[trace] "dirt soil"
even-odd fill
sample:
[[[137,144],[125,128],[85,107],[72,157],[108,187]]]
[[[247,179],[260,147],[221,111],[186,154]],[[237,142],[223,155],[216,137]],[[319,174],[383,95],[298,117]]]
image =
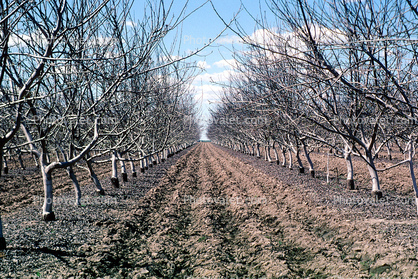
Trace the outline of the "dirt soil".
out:
[[[8,211],[3,218],[8,248],[0,259],[0,278],[232,278],[379,278],[400,276],[407,278],[418,276],[418,224],[415,204],[404,200],[405,196],[395,192],[386,193],[384,200],[377,203],[370,200],[370,192],[365,190],[349,191],[337,183],[328,185],[321,179],[316,179],[259,159],[207,143],[200,143],[189,151],[185,151],[117,189],[112,189],[106,183],[107,197],[91,197],[79,209],[65,202],[56,206],[57,221],[47,223],[40,221],[40,205],[31,205]],[[63,200],[72,198],[71,192],[60,195]]]

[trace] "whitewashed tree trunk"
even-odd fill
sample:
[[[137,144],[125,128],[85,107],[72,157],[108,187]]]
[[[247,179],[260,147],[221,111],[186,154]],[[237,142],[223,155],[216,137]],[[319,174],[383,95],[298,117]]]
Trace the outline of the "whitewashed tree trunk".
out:
[[[310,157],[310,155],[307,149],[306,143],[303,141],[302,140],[302,145],[304,152],[304,154],[308,163],[309,167],[309,169],[311,177],[315,177],[315,173],[314,168],[312,161]]]
[[[87,165],[90,177],[92,181],[96,187],[96,193],[99,195],[105,195],[105,192],[101,185],[100,181],[97,176],[93,169],[92,164],[93,163],[89,160],[87,160]]]
[[[276,164],[279,165],[280,164],[279,157],[277,150],[274,145],[273,143],[273,151],[275,156]]]
[[[58,163],[60,160],[58,149],[55,149],[55,154],[57,159],[56,160]]]
[[[3,166],[4,174],[8,174],[9,170],[8,163],[6,156],[2,157],[4,158],[3,161]]]
[[[143,173],[145,172],[144,160],[142,157],[139,162],[140,162],[140,172]]]
[[[130,160],[130,164],[132,173],[132,177],[137,177],[137,173],[136,171],[135,164],[130,155],[128,155],[128,159]]]
[[[267,159],[269,163],[272,163],[273,162],[271,158],[270,150],[270,146],[268,145],[266,149]]]
[[[20,166],[22,170],[25,170],[25,166],[22,158],[22,154],[19,150],[18,154],[18,158]]]
[[[372,182],[372,195],[376,200],[380,200],[378,199],[382,198],[382,192],[381,192],[379,180],[378,175],[376,168],[374,164],[373,156],[371,152],[367,151],[366,154],[365,159],[366,159],[368,163],[367,165]]]
[[[3,157],[4,152],[3,147],[4,149],[4,145],[2,143],[0,146],[0,178],[2,175],[3,168],[2,170],[3,162],[3,161],[4,155]]]
[[[75,192],[75,204],[76,206],[80,206],[82,204],[80,203],[81,197],[81,191],[79,183],[74,173],[72,165],[71,165],[66,168],[67,173],[69,176],[74,186]],[[71,159],[74,153],[73,146],[71,145],[70,144],[69,153]],[[65,152],[62,151],[62,153],[64,161],[68,161],[68,159],[65,153]],[[58,150],[56,150],[57,162],[61,161],[60,160]]]
[[[300,157],[300,152],[298,147],[296,148],[292,147],[294,148],[292,148],[294,153],[295,153],[296,159],[299,166],[299,173],[304,173],[305,171],[302,161]]]
[[[410,139],[409,144],[409,165],[410,173],[414,190],[415,196],[415,200],[417,208],[417,214],[418,212],[418,189],[416,181],[415,172],[414,174],[413,158],[415,154],[415,149],[413,139]]]
[[[264,160],[267,161],[267,146],[264,146]]]
[[[287,162],[286,155],[286,151],[284,147],[283,146],[279,147],[281,148],[282,162],[282,167],[286,167],[286,160]]]
[[[328,152],[327,155],[327,168],[326,183],[328,184],[330,183],[329,176],[330,178],[329,165],[329,160],[330,152]]]
[[[35,163],[35,165],[38,169],[39,168],[39,164],[35,154],[32,154],[32,157]]]
[[[148,163],[148,167],[151,168],[153,167],[153,163],[152,156],[150,155],[148,156],[147,157]]]
[[[53,211],[52,204],[53,206],[53,187],[52,180],[51,171],[46,171],[47,162],[46,155],[42,153],[40,160],[40,164],[44,189],[44,194],[43,215],[43,220],[46,221],[54,221],[55,219],[55,215]]]
[[[112,173],[111,180],[112,184],[115,188],[119,188],[120,185],[119,184],[117,168],[117,153],[115,149],[112,154],[111,162],[112,166]]]
[[[244,154],[247,154],[248,156],[249,152],[249,151],[247,143],[246,142],[242,145],[244,145]]]
[[[118,157],[120,162],[121,173],[123,182],[127,182],[128,181],[127,176],[126,167],[124,159],[122,158],[120,153],[118,153]]]
[[[143,158],[144,164],[144,169],[147,170],[148,170],[148,156],[146,156]]]
[[[291,169],[293,168],[293,163],[292,154],[292,150],[289,148],[287,149],[289,158],[289,164],[288,168]]]
[[[67,167],[67,173],[72,181],[73,185],[74,185],[75,193],[75,204],[76,206],[80,206],[82,204],[80,203],[81,197],[81,189],[78,181],[73,170],[73,168],[74,167],[71,166]]]
[[[348,145],[345,146],[344,155],[344,159],[346,160],[347,170],[347,188],[350,190],[355,190],[354,178],[354,174],[352,161],[350,149]]]
[[[262,157],[260,155],[260,146],[258,142],[256,145],[256,157],[258,158]]]
[[[165,152],[164,154],[165,150],[164,148],[161,152],[161,162],[163,163],[165,160]]]
[[[2,224],[1,215],[0,216],[0,250],[5,250],[6,248],[6,243],[5,239],[3,235],[3,228]]]
[[[3,235],[3,230],[1,216],[0,214],[0,250],[5,250],[6,248],[6,243],[5,239]]]
[[[389,140],[386,144],[387,153],[389,161],[390,160],[392,160],[391,148]]]
[[[154,159],[155,165],[159,165],[160,163],[160,161],[159,152],[156,152],[153,157],[154,157]],[[183,148],[182,146],[180,152],[181,150],[182,152]]]

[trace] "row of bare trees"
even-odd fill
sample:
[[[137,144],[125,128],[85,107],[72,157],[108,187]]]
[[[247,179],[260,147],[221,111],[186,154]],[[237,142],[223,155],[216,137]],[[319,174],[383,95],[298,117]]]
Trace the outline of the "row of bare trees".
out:
[[[350,157],[357,156],[364,161],[370,174],[372,195],[377,199],[383,197],[377,172],[408,163],[418,206],[418,192],[413,165],[416,141],[418,88],[417,84],[418,54],[415,34],[418,30],[418,8],[409,1],[339,1],[268,0],[268,5],[277,20],[273,27],[265,25],[265,20],[259,20],[260,29],[250,36],[236,30],[248,49],[235,57],[238,65],[224,90],[223,103],[212,114],[212,120],[208,130],[209,138],[250,153],[260,145],[273,149],[278,160],[276,147],[282,151],[284,164],[288,153],[290,165],[294,156],[302,173],[304,169],[300,156],[303,151],[309,165],[310,172],[314,177],[314,167],[308,153],[316,147],[325,147],[332,149],[347,161],[347,184],[354,190],[353,169]],[[375,160],[385,149],[390,154],[393,144],[398,145],[405,154],[405,159],[385,169],[376,169]],[[219,119],[236,118],[240,121],[220,123]]]
[[[24,0],[20,1],[0,1],[0,177],[5,151],[16,156],[26,152],[34,155],[42,175],[45,198],[43,209],[43,219],[47,221],[54,220],[53,203],[53,170],[60,168],[65,169],[75,188],[75,203],[80,204],[81,190],[73,169],[75,164],[82,165],[88,170],[99,194],[105,193],[94,171],[95,165],[112,160],[112,184],[119,186],[116,162],[120,161],[122,176],[126,179],[125,162],[129,162],[134,173],[137,162],[142,172],[149,166],[165,160],[175,152],[188,146],[198,139],[200,131],[197,121],[188,121],[186,126],[184,120],[198,117],[189,84],[195,74],[195,66],[183,62],[187,57],[177,58],[174,52],[175,46],[166,46],[163,40],[166,35],[175,31],[187,15],[183,13],[175,16],[171,10],[173,4],[160,1],[146,1],[141,20],[135,20],[131,15],[132,0],[84,0],[76,1],[54,0],[45,1]],[[0,240],[2,235],[0,218]]]

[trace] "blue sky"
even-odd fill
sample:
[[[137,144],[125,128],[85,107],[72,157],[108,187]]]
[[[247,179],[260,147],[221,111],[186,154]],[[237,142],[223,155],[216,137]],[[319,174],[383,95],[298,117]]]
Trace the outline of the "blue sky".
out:
[[[192,85],[197,92],[195,97],[198,102],[201,113],[201,118],[200,122],[204,125],[209,117],[209,108],[216,106],[216,102],[220,93],[221,86],[212,83],[211,80],[221,83],[226,81],[228,74],[231,70],[228,63],[233,63],[232,50],[233,47],[239,51],[245,48],[239,41],[239,37],[230,30],[226,30],[219,38],[197,56],[190,59],[190,61],[195,61],[202,69]],[[182,56],[202,47],[219,34],[225,27],[224,23],[221,21],[213,9],[209,2],[203,6],[189,16],[183,23],[181,27],[181,34],[178,34],[179,55]],[[237,16],[237,21],[249,36],[255,31],[256,24],[249,14],[249,11],[254,17],[259,18],[261,12],[264,16],[264,11],[269,14],[264,1],[262,0],[261,5],[258,1],[244,0],[212,0],[213,5],[222,18],[227,22],[233,19],[240,9],[241,5],[245,6]],[[191,0],[187,5],[186,13],[190,13],[198,7],[208,1],[205,0]],[[178,15],[186,2],[185,0],[174,0],[173,13]],[[174,32],[165,38],[168,45],[174,39]],[[134,9],[144,6],[144,1],[136,1]],[[201,137],[206,139],[204,132]]]

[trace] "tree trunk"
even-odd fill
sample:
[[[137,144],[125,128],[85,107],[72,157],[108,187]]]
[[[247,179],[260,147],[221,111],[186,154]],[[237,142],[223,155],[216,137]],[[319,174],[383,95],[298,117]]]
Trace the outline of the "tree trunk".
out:
[[[312,161],[310,157],[309,153],[307,149],[307,147],[304,141],[302,141],[302,145],[304,152],[304,154],[308,163],[309,167],[309,169],[311,177],[315,177],[315,173]]]
[[[150,155],[148,156],[147,157],[148,163],[148,167],[151,168],[153,167],[153,163],[152,156]]]
[[[128,155],[128,159],[130,160],[130,164],[132,173],[132,177],[137,177],[137,173],[136,171],[135,164],[131,157]]]
[[[96,187],[96,191],[98,195],[105,195],[105,192],[101,185],[101,184],[97,176],[94,171],[92,166],[92,162],[88,160],[87,159],[87,164],[90,176],[90,177],[92,181]]]
[[[122,178],[123,182],[127,182],[128,181],[127,176],[125,161],[121,157],[119,153],[118,156],[120,159],[120,163]]]
[[[278,153],[275,147],[274,148],[274,143],[273,146],[273,151],[275,156],[276,164],[279,165],[280,164],[279,157]]]
[[[146,156],[143,158],[144,162],[144,169],[147,170],[148,170],[148,156]]]
[[[57,162],[61,160],[60,159],[58,149],[55,149],[56,159]]]
[[[2,175],[2,169],[3,163],[3,159],[4,149],[3,151],[4,145],[0,145],[0,178]]]
[[[53,192],[52,177],[50,172],[46,172],[45,170],[46,164],[46,155],[42,154],[41,159],[44,162],[40,162],[43,182],[44,188],[44,194],[43,215],[43,220],[46,221],[54,221],[55,219],[55,215],[53,211],[52,212],[53,200]]]
[[[112,155],[111,161],[112,163],[112,175],[111,180],[112,184],[115,188],[119,188],[119,183],[117,169],[117,153],[115,150]]]
[[[165,155],[165,153],[166,149],[163,149],[161,153],[161,162],[164,162],[166,160]]]
[[[7,175],[9,171],[8,164],[6,157],[6,156],[3,157],[2,155],[3,160],[3,164],[4,174],[5,174]]]
[[[289,149],[290,152],[288,153],[291,154],[293,150],[294,154],[295,153],[296,160],[298,164],[299,172],[300,173],[304,173],[304,169],[303,164],[301,160],[300,155],[299,146],[296,147],[296,149],[293,145],[291,148],[291,150]]]
[[[286,167],[286,151],[284,147],[281,147],[282,163],[282,167]]]
[[[23,161],[21,151],[19,151],[18,154],[18,158],[20,166],[22,170],[25,170],[24,162]]]
[[[140,160],[140,172],[143,173],[145,172],[144,161],[144,160],[142,157]]]
[[[376,199],[374,200],[379,200],[381,197],[382,199],[382,193],[380,187],[378,176],[376,168],[374,164],[373,156],[371,152],[367,150],[366,155],[366,159],[368,163],[367,165],[372,182],[372,196]]]
[[[386,145],[388,157],[389,160],[392,160],[391,149],[389,141],[388,143],[387,141]]]
[[[296,148],[295,153],[296,158],[299,166],[299,173],[304,173],[305,171],[302,161],[300,157],[300,155],[299,148]]]
[[[413,159],[415,151],[414,143],[412,139],[411,139],[409,143],[409,165],[410,173],[414,190],[415,195],[415,199],[417,208],[417,214],[418,212],[418,189],[414,172]]]
[[[288,149],[289,163],[289,169],[292,169],[293,167],[293,165],[292,152],[290,148]]]
[[[267,146],[267,158],[269,163],[272,163],[273,161],[271,158],[270,149],[272,148],[269,146]]]
[[[328,151],[327,158],[327,168],[326,183],[328,184],[330,183],[329,176],[330,178],[329,165],[329,157],[331,153],[329,152]]]
[[[4,237],[3,234],[2,224],[1,215],[0,216],[0,250],[5,250],[6,248],[6,242]]]
[[[350,190],[355,190],[355,186],[353,177],[354,171],[353,173],[353,168],[351,154],[349,151],[349,148],[346,144],[345,150],[344,157],[346,161],[347,169],[347,188]]]
[[[80,206],[82,204],[80,203],[81,197],[81,191],[80,186],[76,177],[73,170],[72,166],[70,166],[66,169],[69,176],[73,183],[75,191],[75,204],[76,206]]]
[[[37,155],[32,154],[32,157],[35,163],[36,168],[39,168],[39,164],[37,159],[36,156]]]
[[[156,158],[156,164],[161,164],[160,153],[161,152],[158,152],[155,154]]]
[[[260,146],[258,142],[256,145],[256,157],[258,158],[262,157],[260,155]]]

